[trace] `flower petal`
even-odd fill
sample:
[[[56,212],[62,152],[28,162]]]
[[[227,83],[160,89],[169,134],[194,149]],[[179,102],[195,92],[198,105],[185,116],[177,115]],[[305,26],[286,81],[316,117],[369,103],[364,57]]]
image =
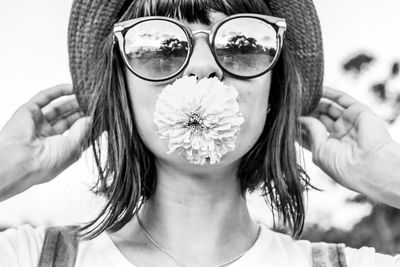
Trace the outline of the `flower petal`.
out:
[[[154,115],[154,122],[158,128],[161,139],[167,139],[169,149],[168,153],[176,152],[178,154],[182,154],[190,163],[201,165],[208,163],[213,164],[219,163],[222,157],[229,152],[235,150],[235,141],[240,128],[244,121],[243,116],[240,111],[239,104],[237,99],[239,95],[237,90],[232,86],[226,86],[216,78],[206,79],[201,79],[198,83],[195,77],[184,76],[173,83],[165,87],[157,99],[156,108]]]

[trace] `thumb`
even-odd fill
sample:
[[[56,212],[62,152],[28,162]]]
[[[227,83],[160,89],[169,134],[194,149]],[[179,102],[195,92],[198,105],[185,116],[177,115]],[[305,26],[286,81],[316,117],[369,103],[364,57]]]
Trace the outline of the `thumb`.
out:
[[[328,137],[328,133],[326,127],[317,119],[313,117],[307,116],[301,116],[298,120],[305,129],[307,133],[307,140],[306,140],[312,152],[317,147],[321,146],[326,141]]]
[[[90,129],[92,125],[93,121],[92,117],[88,116],[79,119],[72,125],[69,131],[69,134],[67,135],[71,142],[73,144],[76,146],[75,149],[80,149],[82,146],[85,138],[89,132]]]

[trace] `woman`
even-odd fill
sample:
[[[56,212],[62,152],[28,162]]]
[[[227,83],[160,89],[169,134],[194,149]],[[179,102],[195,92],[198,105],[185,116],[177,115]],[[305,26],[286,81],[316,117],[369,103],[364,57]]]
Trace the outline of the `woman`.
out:
[[[377,254],[367,249],[356,250],[340,246],[316,245],[273,232],[251,219],[246,206],[245,192],[260,189],[274,211],[292,231],[292,236],[297,238],[301,233],[304,220],[303,192],[308,186],[308,177],[299,164],[294,141],[299,140],[312,151],[314,161],[342,185],[395,206],[400,207],[400,194],[395,189],[399,182],[385,166],[397,166],[400,159],[398,146],[388,134],[383,123],[369,109],[343,93],[328,88],[324,92],[325,99],[315,108],[314,117],[308,116],[319,100],[322,77],[322,47],[318,22],[312,2],[307,1],[127,1],[74,1],[70,20],[69,41],[71,71],[78,102],[88,117],[79,118],[76,101],[47,106],[54,98],[71,93],[71,88],[63,85],[38,94],[17,112],[1,131],[2,151],[12,144],[16,158],[1,156],[4,162],[11,162],[2,167],[2,200],[37,183],[48,181],[79,157],[82,143],[92,146],[99,176],[96,192],[105,195],[108,201],[103,211],[94,221],[76,230],[82,238],[78,247],[73,234],[65,229],[46,229],[25,227],[4,232],[0,239],[4,262],[30,266],[54,263],[63,266],[284,266],[346,266],[392,266],[400,263],[398,258]],[[19,132],[22,121],[29,120],[31,132]],[[26,167],[22,169],[12,168],[13,164],[22,162]],[[73,124],[68,136],[59,135]]]

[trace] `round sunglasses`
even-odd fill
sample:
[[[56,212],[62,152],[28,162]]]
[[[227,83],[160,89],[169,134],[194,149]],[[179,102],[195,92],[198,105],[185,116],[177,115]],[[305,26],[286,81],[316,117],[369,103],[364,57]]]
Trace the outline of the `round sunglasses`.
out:
[[[187,65],[193,51],[195,34],[208,34],[210,49],[217,64],[223,71],[239,79],[249,79],[263,75],[271,69],[278,59],[282,48],[283,40],[286,29],[285,19],[264,15],[243,13],[229,16],[215,24],[210,31],[204,30],[191,31],[186,25],[175,19],[159,16],[153,16],[138,18],[114,24],[114,43],[118,43],[119,49],[125,64],[132,73],[143,79],[150,81],[164,81],[172,78],[180,73]]]

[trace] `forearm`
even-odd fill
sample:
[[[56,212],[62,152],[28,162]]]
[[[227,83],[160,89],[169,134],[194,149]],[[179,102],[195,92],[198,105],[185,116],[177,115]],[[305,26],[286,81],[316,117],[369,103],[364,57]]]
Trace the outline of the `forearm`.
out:
[[[30,181],[35,172],[34,169],[34,162],[31,157],[29,149],[25,148],[19,144],[13,143],[9,138],[5,138],[2,136],[0,136],[0,202],[9,198],[24,191],[30,187],[32,183]]]
[[[370,197],[378,201],[400,209],[400,144],[393,142],[382,147],[371,160],[371,164],[366,169],[365,173],[366,177],[364,178],[365,183],[360,191]]]

